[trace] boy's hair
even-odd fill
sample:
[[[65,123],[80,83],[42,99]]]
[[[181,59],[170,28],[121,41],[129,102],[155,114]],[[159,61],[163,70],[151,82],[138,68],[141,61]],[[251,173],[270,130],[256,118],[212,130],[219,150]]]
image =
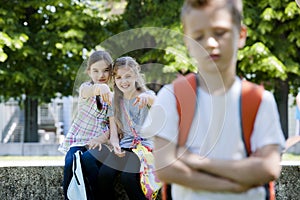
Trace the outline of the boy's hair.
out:
[[[243,16],[243,11],[242,0],[223,0],[225,1],[225,5],[229,10],[231,12],[233,21],[238,27],[239,28],[241,27]],[[181,18],[182,22],[184,22],[184,18],[188,12],[190,12],[191,9],[196,9],[203,8],[209,5],[213,0],[185,0],[184,4],[181,11]]]

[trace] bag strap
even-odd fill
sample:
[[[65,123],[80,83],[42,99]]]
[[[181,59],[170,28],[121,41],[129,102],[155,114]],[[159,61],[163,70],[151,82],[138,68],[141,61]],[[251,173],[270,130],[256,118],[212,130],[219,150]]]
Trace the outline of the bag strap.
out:
[[[185,76],[181,75],[173,81],[174,93],[176,100],[177,111],[179,116],[179,128],[178,141],[177,145],[180,146],[184,146],[193,120],[197,101],[198,75],[194,73],[190,73],[186,75]],[[169,192],[168,191],[169,187],[167,183],[164,183],[161,190],[162,200],[167,200],[169,196],[168,197]]]
[[[176,98],[177,109],[179,117],[179,127],[178,142],[178,146],[184,146],[193,120],[197,101],[197,91],[198,83],[197,74],[193,73],[191,73],[185,76],[180,76],[176,79],[173,82],[174,89],[174,93]]]
[[[263,86],[260,86],[245,80],[243,80],[242,85],[242,90],[241,101],[240,106],[241,106],[240,110],[241,112],[242,128],[243,134],[242,134],[245,147],[246,148],[247,156],[251,156],[251,136],[253,131],[256,115],[259,108],[259,106],[262,100],[264,90]],[[276,182],[272,181],[268,183],[264,185],[264,186],[266,190],[266,199],[271,200],[275,200],[275,183]]]
[[[77,167],[77,159],[80,159],[81,151],[79,150],[77,151],[73,154],[73,164],[72,168],[73,172],[73,176],[74,176],[78,185],[80,185],[80,182],[76,173]]]
[[[125,115],[126,120],[130,128],[132,133],[133,133],[134,137],[134,139],[131,146],[133,146],[139,143],[142,138],[138,136],[137,132],[136,131],[133,126],[133,123],[131,119],[128,111],[125,107],[124,102],[125,101],[121,100],[121,107]]]
[[[251,155],[251,136],[253,131],[256,115],[260,105],[262,98],[264,89],[263,87],[245,80],[243,80],[242,83],[242,89],[240,103],[240,111],[242,130],[243,134],[242,134],[245,147],[247,152],[247,156]]]

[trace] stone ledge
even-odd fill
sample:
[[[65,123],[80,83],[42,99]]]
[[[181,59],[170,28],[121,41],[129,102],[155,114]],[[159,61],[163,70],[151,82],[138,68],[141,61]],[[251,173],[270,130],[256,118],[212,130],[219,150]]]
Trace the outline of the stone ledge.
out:
[[[1,143],[0,148],[0,156],[58,156],[63,155],[62,153],[58,151],[59,144],[55,144],[35,143]]]
[[[63,171],[63,166],[30,166],[26,167],[0,167],[0,200],[25,200],[39,200],[37,199],[46,200],[63,200],[63,191],[62,187]],[[281,174],[280,178],[276,181],[276,194],[277,200],[298,200],[300,195],[300,165],[294,165],[291,166],[287,165],[283,165]],[[127,197],[124,193],[124,191],[118,183],[116,186],[116,192],[119,200],[127,200]]]
[[[282,166],[281,177],[277,180],[276,185],[276,200],[299,200],[300,194],[300,164],[298,160],[298,165],[291,165],[293,166],[286,165]]]
[[[50,200],[54,199],[59,200],[63,200],[62,180],[63,167],[54,167],[48,166],[44,167],[0,167],[0,200],[12,200],[10,199],[18,200],[38,200],[36,199],[45,200]]]

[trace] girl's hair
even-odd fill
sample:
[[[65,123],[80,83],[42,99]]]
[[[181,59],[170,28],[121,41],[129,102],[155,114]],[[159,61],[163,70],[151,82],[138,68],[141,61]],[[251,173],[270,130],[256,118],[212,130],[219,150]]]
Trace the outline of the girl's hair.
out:
[[[88,59],[87,63],[87,67],[86,71],[87,71],[91,69],[91,65],[92,65],[97,62],[102,60],[108,65],[110,70],[112,70],[112,66],[113,60],[108,52],[99,50],[94,52],[93,52]]]
[[[228,8],[232,15],[233,22],[240,28],[242,24],[243,15],[243,11],[242,0],[224,0],[225,2],[225,6]],[[181,18],[182,22],[184,22],[184,18],[188,12],[192,9],[196,9],[203,8],[211,3],[211,0],[185,0],[185,2],[182,8],[181,13]]]
[[[136,60],[131,57],[127,56],[123,57],[121,57],[117,59],[114,63],[113,68],[113,76],[117,75],[117,70],[121,68],[128,67],[131,69],[136,76],[136,80],[135,85],[136,90],[141,92],[145,92],[147,89],[145,85],[144,78],[143,74],[139,71],[141,70],[140,66],[136,61]],[[119,132],[119,134],[122,127],[121,118],[122,109],[121,106],[121,102],[123,99],[123,94],[116,85],[114,82],[114,114]]]
[[[105,51],[98,50],[98,51],[93,52],[88,59],[87,64],[86,72],[88,72],[91,68],[92,65],[97,62],[103,60],[107,65],[109,69],[109,73],[108,84],[110,84],[111,78],[112,69],[112,65],[113,61],[109,53]],[[102,103],[100,101],[100,97],[98,96],[96,96],[96,101],[98,110],[102,110]],[[91,80],[92,84],[94,84],[93,81],[92,82]]]

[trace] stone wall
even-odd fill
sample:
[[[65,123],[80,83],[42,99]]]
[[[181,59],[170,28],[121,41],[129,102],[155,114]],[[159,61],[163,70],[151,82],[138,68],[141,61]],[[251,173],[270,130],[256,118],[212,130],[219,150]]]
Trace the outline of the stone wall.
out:
[[[63,178],[63,166],[32,166],[28,167],[0,167],[0,199],[3,200],[63,200],[62,180]],[[283,166],[281,176],[276,183],[276,192],[277,200],[299,200],[300,194],[300,166]],[[122,187],[117,183],[116,189],[116,193],[120,200],[126,200],[127,198]]]
[[[279,180],[276,183],[276,199],[279,200],[299,200],[300,198],[300,167],[299,165],[296,165],[292,166],[283,166]]]
[[[63,167],[54,167],[48,166],[38,167],[29,167],[0,167],[0,199],[3,200],[63,200],[63,193],[61,185],[62,185]]]

